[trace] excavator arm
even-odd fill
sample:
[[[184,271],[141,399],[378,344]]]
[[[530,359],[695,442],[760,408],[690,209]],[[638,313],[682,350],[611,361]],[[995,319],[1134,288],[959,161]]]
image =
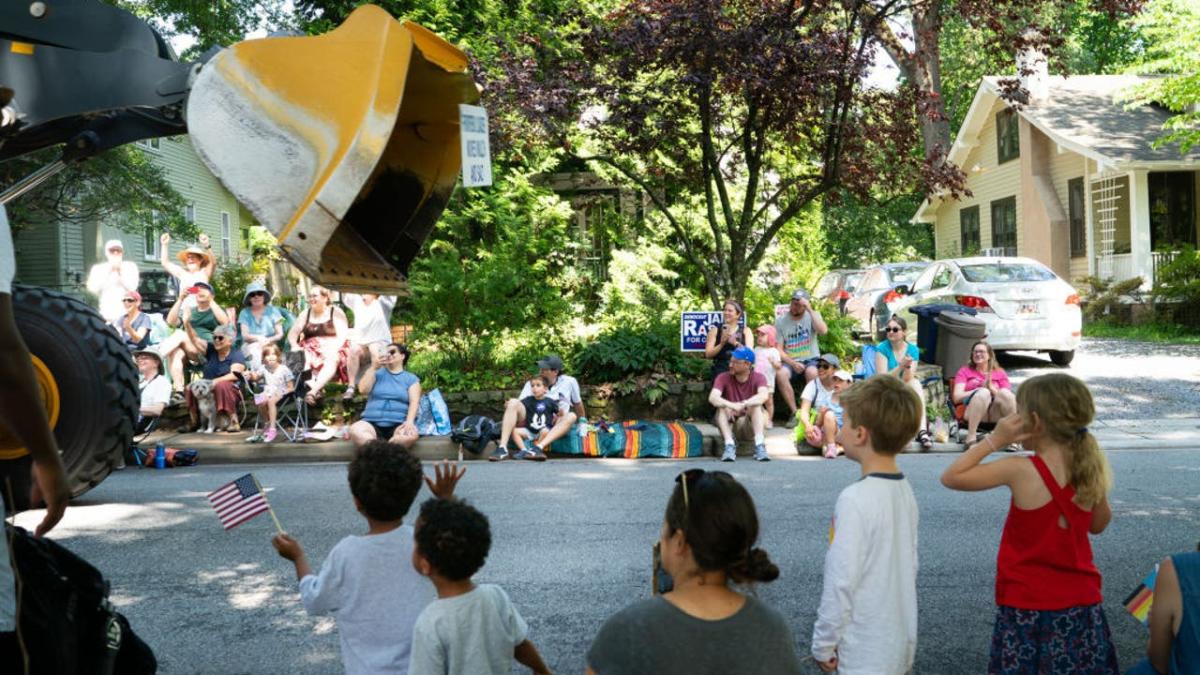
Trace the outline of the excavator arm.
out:
[[[407,269],[434,225],[456,185],[460,164],[458,106],[479,99],[463,52],[412,22],[398,22],[377,6],[361,6],[340,27],[325,35],[248,40],[204,56],[198,63],[180,63],[158,32],[126,11],[92,0],[4,1],[0,11],[0,161],[46,147],[63,145],[60,166],[135,140],[186,133],[206,165],[278,240],[282,253],[317,282],[337,289],[405,293]]]

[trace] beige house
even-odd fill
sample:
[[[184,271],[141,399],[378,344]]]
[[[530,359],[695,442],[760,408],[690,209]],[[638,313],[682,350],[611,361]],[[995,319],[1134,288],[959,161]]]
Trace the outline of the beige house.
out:
[[[1001,77],[984,77],[948,157],[965,171],[971,196],[955,200],[947,195],[925,200],[913,220],[934,223],[937,256],[945,258],[974,253],[1027,256],[1040,260],[1072,283],[1089,274],[1116,281],[1141,276],[1149,285],[1157,269],[1184,244],[1197,245],[1200,220],[1195,200],[1200,187],[1200,147],[1182,154],[1177,146],[1153,147],[1171,113],[1155,105],[1127,107],[1120,97],[1146,77],[1091,75],[1065,77],[1034,74],[1022,83],[1030,93],[1029,103],[1016,109],[1001,97]]]

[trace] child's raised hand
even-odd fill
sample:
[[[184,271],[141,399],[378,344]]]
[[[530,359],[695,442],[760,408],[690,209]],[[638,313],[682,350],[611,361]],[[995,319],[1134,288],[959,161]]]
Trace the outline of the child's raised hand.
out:
[[[424,476],[425,483],[437,499],[452,499],[456,485],[465,473],[467,467],[452,463],[448,460],[444,460],[439,464],[434,465],[434,480],[427,475]]]
[[[1014,413],[1003,418],[997,423],[993,434],[995,447],[999,448],[1026,440],[1030,435],[1025,426],[1024,420],[1019,413]]]
[[[299,542],[286,533],[278,533],[272,539],[272,544],[280,556],[291,561],[295,561],[304,555],[303,549]]]

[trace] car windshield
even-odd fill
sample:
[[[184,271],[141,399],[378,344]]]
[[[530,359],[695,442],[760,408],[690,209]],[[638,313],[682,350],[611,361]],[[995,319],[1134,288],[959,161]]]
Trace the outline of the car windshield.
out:
[[[998,262],[992,263],[965,265],[961,267],[962,274],[969,282],[980,283],[1024,282],[1048,281],[1056,278],[1055,274],[1047,268],[1039,264],[1033,263],[1009,263]]]
[[[848,276],[846,280],[844,289],[848,292],[852,292],[857,289],[864,275],[861,273],[856,273]]]
[[[893,268],[889,271],[892,279],[892,286],[903,284],[911,284],[925,267],[924,265],[909,266]]]

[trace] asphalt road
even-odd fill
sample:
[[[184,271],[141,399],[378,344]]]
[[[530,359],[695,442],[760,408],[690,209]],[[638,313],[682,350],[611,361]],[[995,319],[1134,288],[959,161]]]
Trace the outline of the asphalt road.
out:
[[[112,580],[114,600],[159,656],[162,673],[326,673],[340,670],[336,629],[331,619],[308,617],[299,604],[292,567],[271,549],[272,520],[265,514],[230,532],[223,531],[203,495],[251,468],[266,487],[283,525],[303,542],[316,565],[342,536],[366,530],[346,489],[344,464],[193,467],[161,471],[130,469],[113,476],[73,505],[53,536],[100,567]],[[490,515],[495,545],[477,580],[503,585],[531,625],[531,637],[556,672],[581,672],[589,643],[606,616],[648,592],[651,550],[674,475],[689,466],[731,470],[755,496],[763,523],[762,544],[783,570],[781,579],[757,591],[791,621],[799,652],[806,654],[818,600],[828,525],[838,491],[858,476],[858,466],[849,461],[791,458],[760,464],[742,460],[732,466],[710,461],[555,460],[541,465],[472,463],[458,492]],[[994,560],[1008,499],[1005,491],[963,495],[942,488],[936,479],[954,456],[919,455],[900,458],[921,506],[920,635],[916,671],[922,674],[983,672],[991,632]],[[1193,547],[1200,536],[1200,451],[1173,450],[1112,452],[1118,483],[1112,498],[1116,518],[1107,531],[1093,540],[1096,559],[1105,579],[1106,609],[1125,667],[1141,652],[1147,634],[1118,604],[1161,555]],[[41,516],[33,511],[17,519],[28,527]]]

